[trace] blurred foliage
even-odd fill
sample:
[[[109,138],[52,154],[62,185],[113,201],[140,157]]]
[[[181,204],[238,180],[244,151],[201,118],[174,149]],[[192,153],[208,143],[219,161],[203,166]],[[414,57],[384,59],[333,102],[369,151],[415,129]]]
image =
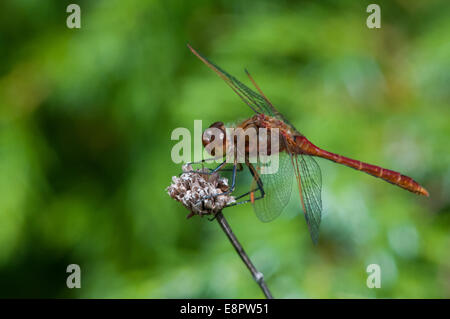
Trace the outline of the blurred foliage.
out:
[[[187,42],[246,83],[244,67],[248,68],[272,102],[314,143],[330,151],[393,169],[413,177],[430,191],[430,198],[423,198],[356,171],[319,159],[322,170],[324,213],[319,244],[312,245],[295,190],[288,208],[276,222],[260,224],[249,206],[236,207],[225,212],[237,236],[266,279],[274,295],[281,298],[375,298],[450,298],[450,169],[449,144],[450,52],[450,6],[448,1],[380,1],[382,29],[367,29],[367,1],[260,1],[251,3],[237,0],[205,1],[77,1],[82,11],[82,29],[66,28],[66,6],[73,1],[35,1],[17,0],[0,2],[0,297],[167,298],[262,298],[262,294],[217,224],[200,218],[184,219],[188,212],[164,192],[173,175],[179,174],[181,165],[171,162],[171,131],[178,127],[193,128],[194,119],[202,119],[204,127],[218,120],[229,122],[251,116],[251,112],[219,78],[186,49]],[[74,262],[82,266],[82,289],[66,288],[66,266]],[[368,289],[366,267],[375,262],[382,268],[382,289]]]

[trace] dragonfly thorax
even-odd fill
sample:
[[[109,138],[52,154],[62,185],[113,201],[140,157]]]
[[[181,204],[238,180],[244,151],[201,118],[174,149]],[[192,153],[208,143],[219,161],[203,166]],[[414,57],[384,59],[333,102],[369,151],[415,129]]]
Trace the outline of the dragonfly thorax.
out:
[[[285,128],[281,126],[278,122],[274,123],[270,123],[267,119],[258,114],[246,120],[234,127],[225,127],[224,122],[216,122],[211,125],[203,132],[202,141],[206,151],[213,156],[219,157],[226,156],[236,157],[241,160],[273,155],[285,150],[285,143],[286,137]]]

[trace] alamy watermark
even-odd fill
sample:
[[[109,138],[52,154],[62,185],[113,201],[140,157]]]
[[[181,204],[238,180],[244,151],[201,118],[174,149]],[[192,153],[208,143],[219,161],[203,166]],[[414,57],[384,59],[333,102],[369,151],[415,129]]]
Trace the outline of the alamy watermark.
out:
[[[369,274],[366,281],[366,284],[368,288],[381,288],[381,267],[377,264],[371,264],[367,266],[366,271]]]
[[[68,13],[72,13],[67,17],[66,22],[67,27],[71,29],[76,28],[81,28],[81,9],[79,5],[77,4],[71,4],[67,6],[66,11]]]
[[[377,4],[370,4],[369,6],[368,4],[366,11],[371,14],[367,17],[366,24],[369,29],[377,28],[381,28],[381,9],[379,5]]]
[[[67,266],[66,271],[66,272],[71,274],[66,278],[66,284],[68,288],[72,289],[73,288],[81,288],[81,269],[79,265],[77,264],[71,264]]]

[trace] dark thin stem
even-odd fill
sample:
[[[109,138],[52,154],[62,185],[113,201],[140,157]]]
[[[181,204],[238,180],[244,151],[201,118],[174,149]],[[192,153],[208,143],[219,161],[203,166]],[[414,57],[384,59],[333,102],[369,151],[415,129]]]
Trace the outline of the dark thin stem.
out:
[[[216,214],[216,218],[223,231],[224,231],[230,241],[242,260],[250,271],[255,281],[257,282],[264,294],[267,299],[274,299],[266,284],[264,280],[264,277],[262,273],[258,271],[249,258],[241,245],[232,231],[230,226],[223,215],[221,211]]]

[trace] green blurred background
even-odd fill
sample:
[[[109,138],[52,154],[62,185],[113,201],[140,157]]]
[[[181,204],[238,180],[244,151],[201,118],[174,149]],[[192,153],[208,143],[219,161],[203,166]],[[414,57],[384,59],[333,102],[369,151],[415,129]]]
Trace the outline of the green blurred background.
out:
[[[449,144],[450,52],[450,3],[446,1],[376,1],[381,7],[381,29],[367,29],[366,1],[260,1],[251,3],[237,0],[207,1],[77,1],[81,8],[81,29],[66,28],[66,6],[73,1],[39,1],[13,0],[0,3],[0,297],[165,298],[260,298],[264,297],[215,221],[197,217],[186,220],[187,211],[164,191],[181,167],[171,161],[171,131],[179,126],[192,129],[194,119],[204,120],[204,127],[220,119],[225,122],[248,118],[252,113],[223,82],[186,48],[187,41],[221,67],[248,83],[243,70],[246,66],[273,103],[314,143],[328,150],[401,172],[414,178],[429,190],[431,198],[423,198],[369,176],[324,160],[318,160],[322,168],[324,213],[319,244],[312,245],[296,193],[282,216],[272,223],[260,223],[248,205],[224,211],[232,227],[257,267],[263,272],[275,298],[450,298],[450,169]],[[81,266],[81,289],[66,288],[66,266],[73,263]],[[373,263],[381,265],[381,289],[368,289],[366,267]]]

